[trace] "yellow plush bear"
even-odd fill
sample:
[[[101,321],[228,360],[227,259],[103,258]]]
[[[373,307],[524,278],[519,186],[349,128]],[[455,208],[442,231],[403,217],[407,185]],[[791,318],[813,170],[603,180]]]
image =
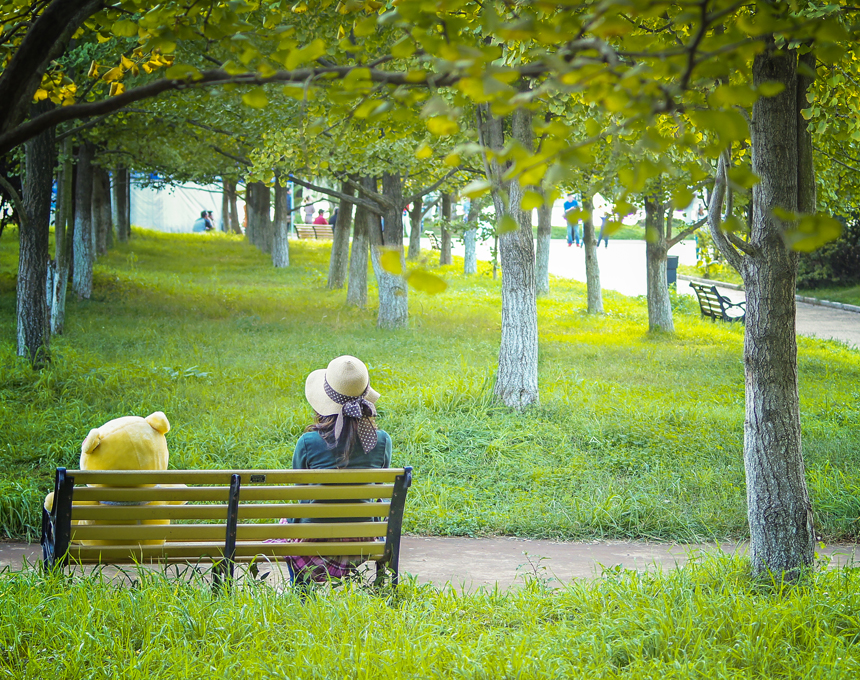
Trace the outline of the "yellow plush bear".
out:
[[[165,435],[170,430],[170,425],[164,413],[158,411],[144,418],[131,416],[114,419],[100,427],[92,429],[81,444],[80,470],[167,470],[169,456]],[[131,521],[117,521],[110,524],[169,524],[169,520],[143,520],[139,522]],[[105,545],[115,543],[111,541],[81,540],[85,545]],[[45,498],[45,508],[50,512],[53,505],[53,491]],[[139,541],[145,545],[163,545],[163,540]],[[97,523],[91,520],[81,520],[78,524],[83,525]],[[93,504],[97,502],[75,502],[76,505]]]

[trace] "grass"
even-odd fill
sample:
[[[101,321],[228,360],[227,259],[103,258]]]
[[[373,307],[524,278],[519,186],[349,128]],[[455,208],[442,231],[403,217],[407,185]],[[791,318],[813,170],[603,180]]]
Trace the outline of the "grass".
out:
[[[805,289],[798,290],[799,295],[825,300],[860,306],[860,286],[852,286],[852,287],[832,289],[825,288]]]
[[[131,680],[169,678],[474,678],[627,678],[668,680],[682,678],[848,678],[860,673],[860,574],[856,568],[818,572],[794,588],[751,582],[746,564],[737,558],[715,557],[692,562],[683,569],[653,575],[609,568],[599,580],[577,580],[560,589],[548,589],[540,573],[525,578],[526,586],[513,591],[483,590],[472,595],[404,582],[396,594],[377,596],[360,587],[321,591],[305,600],[252,580],[242,581],[230,594],[216,595],[200,581],[132,573],[133,588],[98,578],[45,576],[36,571],[0,574],[0,676],[19,678],[124,678]]]
[[[553,278],[551,294],[539,300],[541,404],[519,415],[493,404],[492,391],[500,331],[500,286],[484,264],[478,277],[463,277],[461,260],[441,271],[450,288],[438,297],[410,291],[411,328],[393,333],[375,329],[375,288],[369,291],[370,309],[358,310],[344,306],[345,292],[325,290],[329,243],[293,242],[290,269],[274,270],[264,255],[237,237],[157,234],[143,231],[96,262],[93,300],[68,302],[66,334],[53,340],[54,363],[38,374],[14,355],[16,233],[11,230],[0,239],[0,427],[5,434],[0,452],[0,529],[10,537],[34,537],[40,524],[40,505],[57,465],[77,467],[80,444],[90,429],[118,416],[164,410],[174,427],[167,436],[173,468],[289,467],[295,441],[312,416],[302,394],[305,376],[339,354],[352,353],[368,362],[374,387],[382,393],[379,423],[393,436],[396,465],[413,464],[416,474],[405,517],[406,531],[438,535],[511,535],[562,539],[641,538],[682,541],[746,536],[746,517],[742,447],[744,408],[741,327],[702,321],[693,298],[675,299],[675,335],[648,335],[645,302],[605,291],[605,317],[587,316],[584,284]],[[827,541],[857,537],[860,512],[860,354],[831,341],[799,340],[799,368],[804,452],[818,530]]]

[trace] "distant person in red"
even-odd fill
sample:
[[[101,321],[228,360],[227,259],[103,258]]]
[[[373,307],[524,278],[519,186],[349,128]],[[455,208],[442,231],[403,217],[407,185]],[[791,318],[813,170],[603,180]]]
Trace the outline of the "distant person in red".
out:
[[[324,210],[320,209],[317,216],[314,219],[313,224],[320,225],[327,225],[328,223],[324,215]]]

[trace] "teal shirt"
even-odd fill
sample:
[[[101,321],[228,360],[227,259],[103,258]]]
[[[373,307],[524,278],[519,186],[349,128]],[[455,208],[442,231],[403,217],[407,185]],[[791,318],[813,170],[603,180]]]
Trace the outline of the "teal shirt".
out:
[[[293,469],[334,469],[338,467],[337,461],[339,456],[339,449],[329,449],[324,439],[316,432],[309,432],[302,435],[297,442],[293,457]],[[353,453],[346,467],[350,469],[373,468],[384,468],[391,467],[392,445],[390,437],[384,430],[377,430],[377,446],[366,454],[359,443],[358,450]],[[331,522],[354,521],[369,521],[369,518],[318,519],[302,518],[294,521],[301,522]],[[331,502],[350,502],[348,501],[327,501]],[[373,502],[367,500],[363,502]]]

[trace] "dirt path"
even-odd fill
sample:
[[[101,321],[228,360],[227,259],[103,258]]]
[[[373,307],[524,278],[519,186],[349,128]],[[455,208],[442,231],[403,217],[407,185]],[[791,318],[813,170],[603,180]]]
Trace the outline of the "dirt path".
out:
[[[605,541],[561,543],[549,541],[508,538],[458,538],[405,536],[401,548],[401,572],[415,575],[421,583],[431,583],[437,586],[449,584],[456,588],[471,591],[483,586],[507,588],[523,584],[526,575],[533,575],[560,584],[574,579],[599,576],[602,567],[620,567],[639,570],[668,569],[685,564],[690,558],[702,553],[744,551],[745,545],[725,544],[703,544],[687,545],[652,543],[637,541]],[[39,545],[0,541],[0,568],[21,569],[24,564],[34,565],[40,558]],[[841,566],[852,562],[860,544],[837,544],[826,548],[821,552],[832,557],[831,566]]]

